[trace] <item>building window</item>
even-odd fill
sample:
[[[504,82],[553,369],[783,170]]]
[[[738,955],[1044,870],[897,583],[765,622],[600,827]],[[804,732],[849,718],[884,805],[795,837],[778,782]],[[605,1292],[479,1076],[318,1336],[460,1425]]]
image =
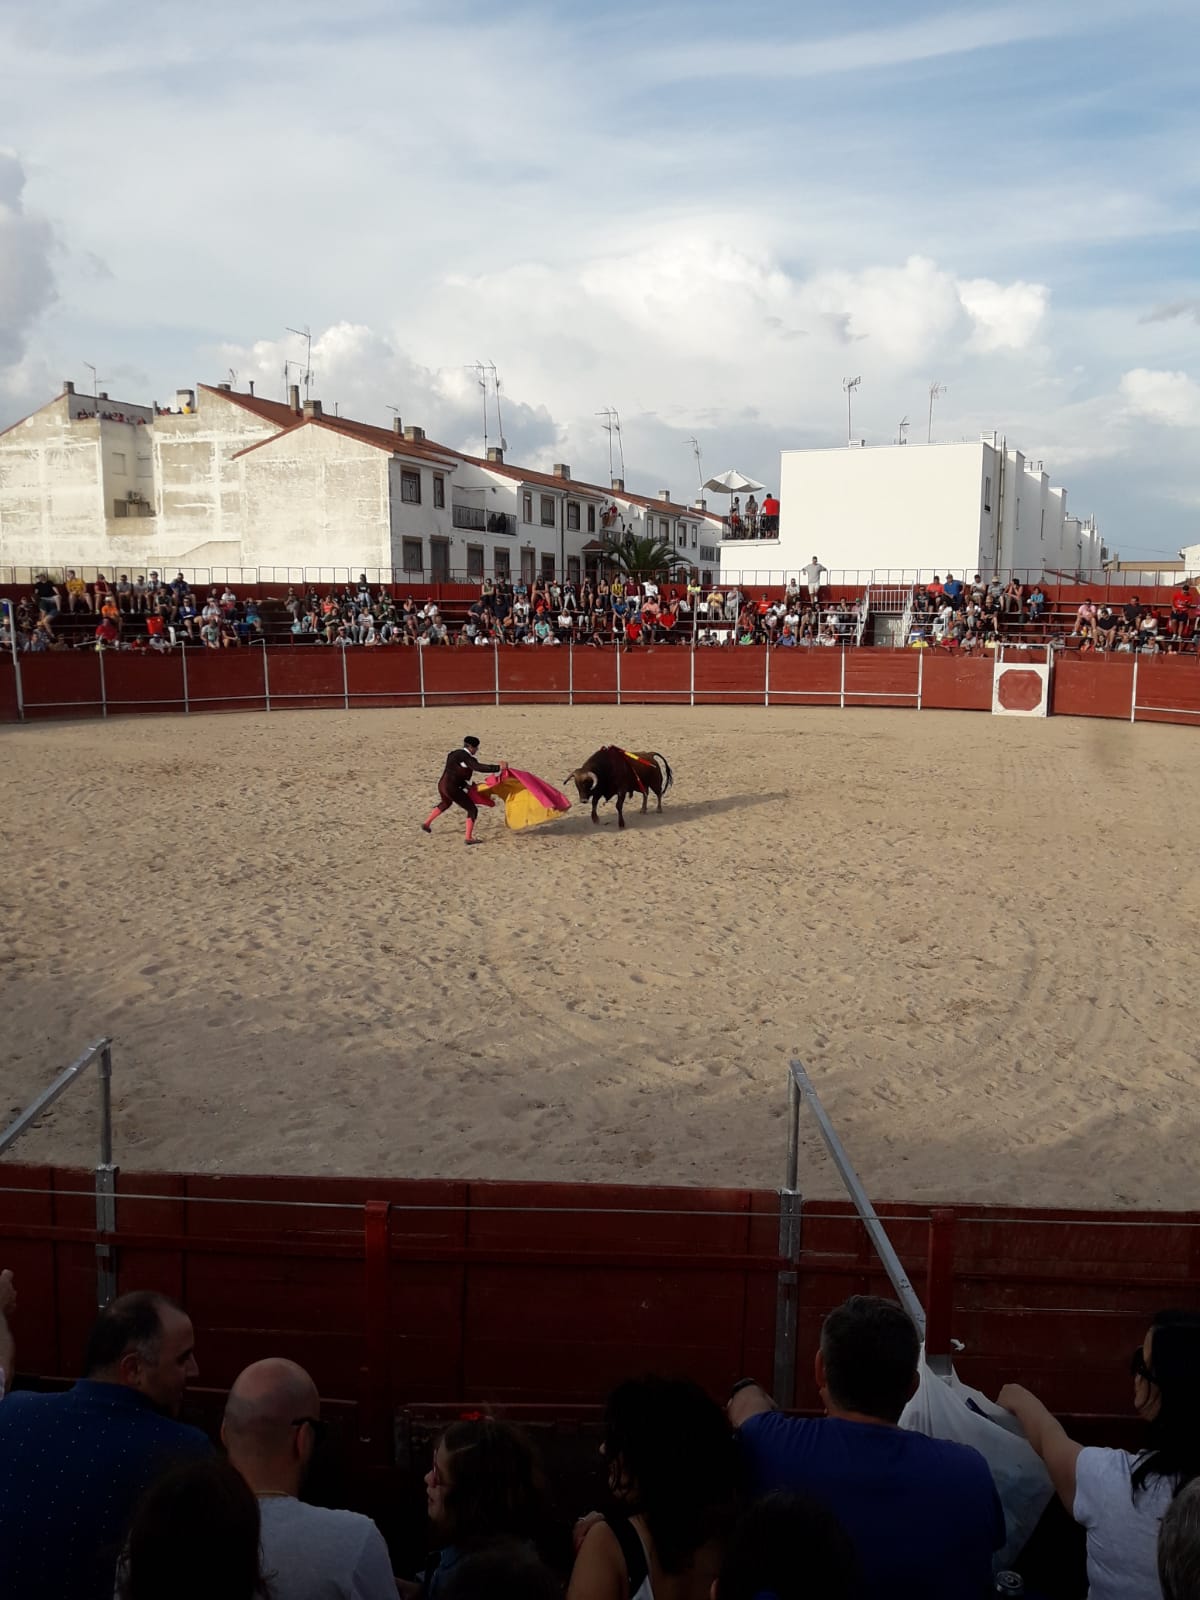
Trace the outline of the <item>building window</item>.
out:
[[[122,452],[113,452],[111,459],[113,473],[126,476],[127,472],[126,455]]]
[[[576,584],[580,583],[581,575],[581,565],[579,556],[571,556],[567,558],[567,576],[570,581]]]
[[[665,542],[669,536],[669,524],[667,520],[660,518],[658,523],[659,537]]]
[[[590,533],[596,533],[596,507],[590,504],[587,508],[587,531]]]
[[[433,504],[435,509],[441,509],[445,507],[445,479],[443,474],[433,474]]]
[[[148,457],[138,457],[136,464],[136,476],[139,478],[151,478],[153,474],[152,458]]]
[[[555,575],[555,558],[553,554],[542,553],[541,558],[541,576],[543,580],[552,580]]]
[[[433,583],[445,583],[450,581],[450,543],[449,539],[431,538],[431,575]]]
[[[556,523],[555,499],[548,495],[541,495],[540,500],[540,524],[544,527],[554,527]]]
[[[415,574],[419,577],[423,571],[423,543],[422,539],[404,538],[402,542],[402,561],[403,569],[406,574]]]
[[[510,577],[510,554],[508,550],[498,548],[493,551],[493,571],[495,579],[507,582]]]
[[[403,503],[416,504],[421,504],[421,479],[420,472],[416,470],[403,469],[401,473],[401,498]]]
[[[691,545],[694,550],[697,546],[698,538],[698,530],[697,525],[691,525]]]
[[[568,530],[576,531],[580,529],[581,524],[579,503],[574,501],[568,501],[566,508],[566,526]]]
[[[699,555],[701,562],[716,563],[718,557],[716,549],[710,546],[699,546]],[[706,573],[704,582],[708,582],[708,577]]]
[[[1041,512],[1040,523],[1040,538],[1044,543],[1045,515],[1045,509],[1043,508]]]
[[[481,579],[484,574],[484,550],[482,546],[467,545],[467,573],[468,579]]]
[[[522,519],[527,524],[532,524],[533,520],[533,497],[531,492],[524,492],[522,496]]]
[[[984,487],[984,510],[990,512],[991,508],[991,491],[992,481],[990,476],[986,476]]]

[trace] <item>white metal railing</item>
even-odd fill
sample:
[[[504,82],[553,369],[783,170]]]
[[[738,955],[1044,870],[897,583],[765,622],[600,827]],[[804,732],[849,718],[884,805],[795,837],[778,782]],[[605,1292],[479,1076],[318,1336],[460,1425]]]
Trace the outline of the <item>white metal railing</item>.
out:
[[[861,647],[865,633],[870,610],[870,586],[864,593],[858,609],[859,613],[855,636],[855,645]]]
[[[4,1154],[70,1086],[96,1061],[99,1084],[99,1145],[94,1184],[97,1234],[108,1236],[116,1231],[115,1182],[118,1170],[112,1159],[112,1110],[111,1106],[112,1040],[104,1036],[92,1044],[72,1063],[60,1072],[0,1134],[0,1155]],[[116,1291],[116,1266],[113,1247],[107,1238],[101,1238],[95,1245],[97,1305],[102,1310],[114,1298]]]
[[[913,624],[913,619],[915,612],[915,590],[910,589],[907,598],[902,615],[901,628],[898,642],[903,646],[908,645]]]

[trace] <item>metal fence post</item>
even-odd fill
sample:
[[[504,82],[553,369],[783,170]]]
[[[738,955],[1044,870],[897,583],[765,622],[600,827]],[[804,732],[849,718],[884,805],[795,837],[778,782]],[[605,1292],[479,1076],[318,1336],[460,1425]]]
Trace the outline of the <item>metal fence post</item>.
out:
[[[103,1310],[116,1296],[116,1246],[111,1237],[116,1231],[116,1198],[115,1187],[118,1170],[112,1159],[111,1075],[112,1071],[111,1042],[105,1039],[101,1049],[98,1065],[100,1103],[100,1133],[99,1160],[95,1170],[96,1228],[99,1235],[95,1248],[97,1308]]]
[[[186,644],[182,644],[181,649],[182,681],[184,714],[190,714],[187,663],[188,656]]]
[[[769,645],[765,649],[764,664],[764,705],[769,708],[770,702],[770,670],[771,650]]]
[[[1131,700],[1130,719],[1131,723],[1136,722],[1137,698],[1138,668],[1139,659],[1136,649],[1133,654],[1131,689]]]
[[[622,649],[620,641],[618,636],[616,651],[616,704],[619,708],[622,704],[621,697],[621,663]]]
[[[419,672],[419,683],[420,703],[423,710],[426,706],[426,700],[424,670],[424,648],[418,641],[414,646],[417,652]]]
[[[841,709],[845,709],[846,659],[846,650],[843,645],[840,649],[841,660],[840,683],[840,691],[839,704]]]
[[[934,1208],[930,1213],[925,1304],[926,1319],[925,1342],[927,1363],[935,1372],[948,1377],[953,1361],[952,1324],[956,1212],[949,1208]]]
[[[778,1255],[790,1265],[777,1270],[776,1316],[772,1391],[777,1404],[786,1409],[794,1405],[796,1352],[798,1317],[798,1266],[800,1251],[802,1197],[798,1189],[799,1121],[802,1099],[799,1086],[793,1074],[788,1073],[787,1152],[785,1183],[779,1192],[779,1232]]]
[[[498,647],[498,643],[493,639],[494,688],[494,703],[498,708],[501,702]]]
[[[342,658],[343,676],[344,709],[349,710],[350,706],[348,683],[348,668],[346,659],[347,655],[348,646],[343,645],[337,647]]]
[[[569,641],[568,650],[568,667],[569,671],[568,684],[568,702],[569,706],[573,706],[574,702],[573,697],[573,676],[574,640],[573,638]]]
[[[15,690],[18,716],[18,720],[25,721],[25,716],[22,678],[17,640],[16,616],[13,601],[4,598],[3,605],[5,606],[9,624],[10,642],[15,681]]]
[[[268,653],[265,639],[263,642],[263,666],[265,701],[266,710],[269,714],[271,710],[271,701],[269,679]]]
[[[918,665],[917,698],[916,709],[921,710],[923,702],[923,664],[925,651],[922,649],[917,651]]]
[[[690,661],[689,694],[689,705],[695,707],[695,663],[696,655],[694,642],[689,651]]]
[[[107,718],[107,708],[106,685],[104,662],[104,647],[98,646],[97,651],[99,666],[100,690],[101,697],[102,719]]]

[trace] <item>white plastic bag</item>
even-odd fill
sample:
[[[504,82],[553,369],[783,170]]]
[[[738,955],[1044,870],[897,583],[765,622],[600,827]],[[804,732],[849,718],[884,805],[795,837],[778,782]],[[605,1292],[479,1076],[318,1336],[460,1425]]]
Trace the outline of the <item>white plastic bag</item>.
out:
[[[902,1412],[899,1425],[932,1437],[975,1447],[988,1463],[1005,1516],[1007,1541],[994,1560],[996,1571],[1012,1565],[1033,1533],[1054,1492],[1047,1468],[1025,1438],[1017,1419],[976,1390],[964,1385],[953,1372],[946,1380],[929,1371],[923,1351],[919,1363],[919,1388]]]

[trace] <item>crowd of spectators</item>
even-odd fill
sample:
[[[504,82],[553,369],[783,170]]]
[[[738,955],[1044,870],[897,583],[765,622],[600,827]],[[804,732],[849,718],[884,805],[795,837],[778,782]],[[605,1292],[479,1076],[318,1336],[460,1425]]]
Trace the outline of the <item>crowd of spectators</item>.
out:
[[[944,581],[938,574],[927,584],[914,588],[909,643],[943,645],[968,653],[995,645],[1000,639],[1018,634],[1025,623],[1052,625],[1048,643],[1053,647],[1102,652],[1176,653],[1194,642],[1200,613],[1200,595],[1185,578],[1173,592],[1169,609],[1163,614],[1133,594],[1129,601],[1114,606],[1087,597],[1079,604],[1068,632],[1050,617],[1047,595],[1038,580],[1027,585],[1015,574],[1006,581],[997,575],[986,581],[977,572],[968,583],[948,573]]]
[[[32,652],[75,647],[107,650],[168,651],[185,640],[210,649],[233,648],[265,637],[259,602],[251,596],[241,600],[228,585],[210,587],[207,597],[196,592],[181,572],[168,582],[156,571],[130,578],[126,572],[111,580],[100,574],[88,583],[78,577],[74,569],[68,569],[61,583],[42,572],[34,583],[32,598],[18,602],[13,611],[19,649]],[[94,629],[81,635],[61,629],[60,618],[81,615],[95,620]]]
[[[651,1376],[622,1383],[607,1399],[602,1446],[602,1505],[553,1506],[539,1453],[524,1431],[480,1412],[465,1414],[436,1439],[423,1487],[431,1556],[397,1561],[371,1518],[304,1498],[326,1454],[327,1426],[317,1385],[304,1369],[283,1356],[256,1360],[229,1388],[218,1443],[178,1418],[198,1369],[192,1320],[168,1297],[144,1291],[123,1295],[101,1312],[86,1347],[83,1378],[67,1392],[12,1391],[0,1404],[0,1593],[31,1600],[339,1600],[735,1600],[981,1600],[993,1593],[1024,1593],[1013,1573],[996,1574],[996,1553],[1006,1546],[1006,1513],[984,1454],[901,1426],[902,1411],[919,1384],[919,1332],[895,1302],[857,1295],[826,1317],[812,1367],[823,1416],[787,1415],[754,1380],[739,1381],[723,1407],[691,1381]],[[1011,1384],[998,1397],[1024,1428],[1066,1510],[1084,1530],[1091,1600],[1200,1600],[1200,1314],[1170,1311],[1156,1317],[1131,1358],[1132,1406],[1145,1432],[1138,1451],[1080,1446],[1028,1391]],[[0,1333],[16,1302],[10,1273],[0,1274]]]

